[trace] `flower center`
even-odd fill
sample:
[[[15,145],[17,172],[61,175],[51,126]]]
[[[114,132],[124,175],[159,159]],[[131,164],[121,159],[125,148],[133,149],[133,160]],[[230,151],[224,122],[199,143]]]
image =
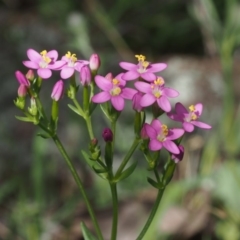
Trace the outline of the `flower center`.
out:
[[[161,77],[157,77],[157,78],[154,82],[154,84],[159,86],[163,86],[165,83],[164,79]]]
[[[112,83],[113,85],[117,85],[121,82],[117,79],[115,78],[113,80],[112,78]]]
[[[164,80],[162,78],[158,77],[154,82],[152,85],[151,83],[152,93],[156,98],[160,98],[162,95],[162,88],[161,88],[164,83]]]
[[[137,71],[140,73],[143,73],[147,71],[147,67],[148,67],[150,63],[144,60],[147,58],[143,55],[135,55],[135,56],[138,60],[139,63],[138,64],[139,67]]]
[[[190,110],[186,117],[185,116],[185,121],[189,122],[194,121],[198,119],[198,115],[197,115],[195,106],[194,105],[190,105],[192,106],[189,106],[189,110]]]
[[[68,60],[68,66],[73,67],[75,64],[77,60],[76,54],[71,54],[71,53],[69,50],[65,55],[65,56]]]
[[[40,52],[40,54],[42,57],[42,59],[40,63],[39,64],[41,68],[46,68],[51,61],[52,61],[51,58],[50,59],[47,55],[47,51],[46,50],[42,50],[44,51]]]
[[[166,136],[168,135],[168,129],[167,125],[162,124],[164,125],[161,126],[161,130],[158,135],[157,138],[158,141],[162,142],[166,140]]]
[[[120,87],[116,86],[115,86],[111,89],[110,94],[113,96],[118,96],[121,92],[122,91]]]

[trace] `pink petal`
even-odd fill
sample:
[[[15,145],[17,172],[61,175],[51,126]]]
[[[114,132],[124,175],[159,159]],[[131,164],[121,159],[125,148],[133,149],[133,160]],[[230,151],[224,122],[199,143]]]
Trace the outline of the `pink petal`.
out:
[[[188,110],[179,102],[177,104],[176,102],[175,109],[175,110],[178,115],[187,114],[188,114]]]
[[[32,49],[28,49],[27,51],[27,55],[30,60],[34,62],[39,62],[41,59],[42,58],[40,54],[34,50]]]
[[[120,62],[119,64],[121,68],[125,69],[126,70],[136,70],[138,68],[136,64],[131,63],[127,62]]]
[[[184,130],[187,132],[192,132],[194,129],[194,125],[191,123],[187,122],[183,122],[182,127],[183,125]]]
[[[198,114],[199,117],[202,113],[203,107],[203,105],[201,103],[197,103],[195,106],[196,111]]]
[[[170,112],[171,110],[171,105],[167,97],[163,96],[161,96],[161,97],[157,99],[157,102],[160,108],[166,112]]]
[[[151,125],[156,131],[158,134],[161,130],[161,126],[162,126],[161,122],[157,119],[154,119],[151,123]]]
[[[58,52],[55,50],[49,50],[51,51],[47,52],[47,56],[52,59],[54,60],[52,61],[56,61],[58,57]]]
[[[98,75],[96,76],[95,77],[95,81],[98,87],[103,90],[106,91],[110,91],[112,88],[112,83],[107,79],[99,75]]]
[[[21,84],[25,86],[30,86],[30,82],[28,81],[26,77],[22,72],[18,71],[16,71],[15,74],[16,77],[20,85]]]
[[[141,74],[141,77],[147,81],[151,82],[155,80],[156,79],[156,75],[148,71],[149,72],[145,72]]]
[[[47,79],[50,78],[52,74],[51,70],[50,70],[46,68],[40,68],[37,70],[37,74],[43,79]]]
[[[64,67],[61,71],[60,75],[62,79],[66,79],[71,77],[74,73],[74,69],[70,67]]]
[[[163,70],[167,67],[167,64],[163,63],[158,63],[154,64],[151,64],[150,68],[147,70],[150,72],[159,72]]]
[[[133,80],[139,77],[140,75],[137,71],[133,70],[131,70],[123,74],[122,79],[126,81],[131,80]]]
[[[171,113],[167,113],[167,116],[171,119],[175,121],[177,121],[182,122],[183,120],[184,119],[180,116],[176,114]]]
[[[210,129],[213,128],[209,125],[205,123],[197,121],[191,121],[192,124],[200,128],[206,129]]]
[[[111,98],[111,102],[114,108],[119,111],[122,111],[124,107],[124,99],[120,96],[115,96]]]
[[[39,68],[39,64],[35,62],[29,61],[23,61],[24,66],[28,67],[26,68],[34,69],[38,69]]]
[[[123,90],[122,88],[121,97],[122,97],[126,99],[132,100],[133,96],[138,92],[134,89],[128,88],[124,88]]]
[[[95,95],[91,98],[91,101],[97,103],[102,103],[107,101],[111,99],[111,97],[110,93],[106,92],[101,92]]]
[[[168,140],[174,140],[179,138],[184,134],[184,130],[179,128],[175,128],[173,129],[169,129],[169,131],[167,137]]]
[[[171,141],[167,140],[163,142],[163,146],[170,152],[175,154],[179,154],[180,153],[179,149],[175,143]]]
[[[149,143],[149,149],[152,151],[157,151],[161,149],[162,147],[162,143],[155,139],[151,139]]]
[[[60,68],[64,66],[65,64],[66,66],[66,62],[61,60],[59,61],[57,61],[52,64],[48,64],[48,68],[51,69],[56,70],[60,70]]]
[[[179,96],[179,92],[171,88],[165,88],[162,90],[164,94],[168,97],[174,98],[175,97]]]
[[[144,95],[141,99],[140,104],[142,107],[146,107],[152,105],[156,100],[156,99],[152,94],[148,94],[148,93]]]
[[[152,89],[150,84],[143,82],[137,81],[139,82],[135,82],[134,85],[136,88],[137,89],[142,92],[144,93],[148,93],[150,94],[152,93]]]
[[[149,138],[154,139],[158,138],[157,137],[157,133],[158,134],[154,128],[150,125],[149,124],[145,124],[144,127],[147,134]]]

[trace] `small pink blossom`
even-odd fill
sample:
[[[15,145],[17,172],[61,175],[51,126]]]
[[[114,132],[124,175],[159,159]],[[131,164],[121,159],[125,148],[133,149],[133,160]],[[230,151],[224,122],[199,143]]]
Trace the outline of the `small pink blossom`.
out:
[[[123,80],[129,81],[127,80],[132,80],[136,79],[140,77],[147,81],[151,82],[155,80],[156,78],[155,72],[159,72],[163,70],[167,67],[167,64],[163,63],[161,63],[151,64],[150,62],[146,61],[145,62],[146,57],[142,55],[135,55],[135,56],[138,60],[138,64],[135,64],[127,62],[120,62],[119,65],[124,69],[128,71],[123,75]]]
[[[16,70],[15,75],[20,85],[24,85],[28,87],[30,86],[30,83],[26,77],[22,72],[18,71],[17,72]]]
[[[39,53],[32,49],[28,49],[27,51],[27,55],[30,60],[31,61],[23,61],[23,64],[27,67],[31,69],[37,69],[37,73],[41,78],[46,79],[50,78],[52,74],[51,70],[57,70],[65,64],[65,62],[63,61],[57,61],[58,55],[57,51],[56,50],[52,50],[48,52],[45,50],[40,53]]]
[[[180,151],[178,147],[172,140],[178,139],[179,138],[184,134],[184,130],[175,128],[176,129],[168,129],[168,127],[160,122],[158,119],[154,119],[151,124],[145,124],[144,127],[147,134],[150,139],[149,145],[149,149],[153,151],[157,151],[163,148],[163,147],[167,149],[170,152],[174,154],[178,154],[181,152]]]
[[[65,64],[60,68],[61,70],[60,75],[62,79],[67,79],[71,77],[74,74],[75,70],[79,72],[80,72],[82,67],[89,64],[89,62],[85,60],[78,60],[76,56],[76,54],[71,54],[71,52],[69,51],[64,55],[61,60],[65,62]]]
[[[179,101],[177,104],[176,102],[175,108],[176,114],[170,113],[167,114],[171,119],[175,121],[182,122],[183,129],[187,132],[191,132],[193,131],[195,126],[205,129],[211,129],[211,126],[205,123],[198,121],[198,119],[201,115],[202,113],[203,105],[200,103],[195,104],[197,105],[191,105],[188,111]]]
[[[54,86],[51,94],[51,98],[56,101],[59,101],[62,96],[63,96],[64,90],[64,84],[62,80],[60,80],[56,82]]]
[[[92,97],[92,101],[96,103],[102,103],[110,100],[114,108],[118,111],[122,111],[124,107],[125,103],[124,104],[124,99],[129,99],[130,101],[133,97],[133,96],[137,91],[134,89],[128,88],[124,88],[124,87],[126,83],[122,78],[122,74],[120,74],[111,80],[111,78],[101,77],[103,76],[98,75],[95,77],[95,81],[98,87],[103,91],[97,94]]]
[[[168,88],[164,86],[165,84],[163,78],[159,77],[154,81],[155,82],[149,84],[149,83],[139,81],[134,84],[137,89],[142,92],[146,94],[141,98],[140,103],[141,107],[146,107],[152,105],[156,101],[158,105],[163,111],[168,112],[171,110],[171,105],[168,99],[168,97],[173,98],[178,96],[179,94],[177,91],[171,88]]]

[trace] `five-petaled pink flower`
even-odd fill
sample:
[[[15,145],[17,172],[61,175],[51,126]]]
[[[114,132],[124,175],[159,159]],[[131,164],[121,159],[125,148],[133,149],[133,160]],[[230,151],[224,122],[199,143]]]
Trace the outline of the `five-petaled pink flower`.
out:
[[[122,74],[118,74],[115,78],[111,79],[110,77],[108,78],[98,75],[95,77],[95,81],[98,87],[103,91],[97,94],[92,97],[92,101],[96,103],[102,103],[111,100],[111,102],[114,108],[119,111],[122,111],[124,107],[125,103],[124,104],[124,99],[128,99],[132,100],[133,95],[138,92],[134,89],[128,88],[124,88],[126,82],[122,79]]]
[[[75,70],[79,72],[80,72],[82,67],[89,64],[89,61],[85,60],[78,60],[76,56],[76,54],[71,54],[71,52],[69,51],[64,55],[61,60],[65,62],[65,64],[60,68],[61,70],[60,75],[62,79],[67,79],[71,77],[74,74]]]
[[[149,124],[145,124],[144,126],[146,133],[150,139],[149,145],[149,149],[153,151],[157,151],[163,148],[163,147],[167,149],[170,152],[174,154],[179,154],[180,152],[179,148],[178,147],[172,140],[178,139],[179,138],[184,134],[184,130],[175,128],[176,129],[168,129],[168,127],[160,122],[158,119],[154,119],[150,125]]]
[[[39,53],[32,49],[28,49],[27,51],[27,55],[30,60],[31,61],[23,61],[23,64],[27,67],[31,69],[37,69],[37,72],[40,77],[44,79],[50,78],[52,74],[51,70],[56,70],[63,66],[65,63],[65,61],[57,61],[58,55],[57,51],[56,50],[52,50],[48,52],[45,50],[40,53]]]
[[[168,112],[171,110],[171,105],[168,99],[168,97],[169,97],[173,98],[178,96],[179,94],[177,91],[171,88],[168,88],[164,86],[164,82],[163,78],[159,77],[154,81],[154,82],[149,84],[149,83],[139,81],[134,84],[137,89],[146,94],[140,99],[140,104],[142,107],[146,107],[152,105],[156,100],[158,105],[163,111]]]
[[[123,76],[123,80],[133,80],[138,78],[139,77],[143,78],[145,80],[150,82],[155,80],[156,78],[155,72],[159,72],[163,70],[167,67],[167,64],[163,63],[161,63],[151,64],[150,62],[146,61],[145,62],[146,57],[142,55],[135,55],[135,56],[138,60],[139,64],[135,64],[127,62],[120,62],[119,64],[123,69],[128,70]]]
[[[177,104],[176,102],[175,108],[176,114],[170,113],[167,114],[172,120],[182,122],[183,129],[187,132],[191,132],[193,131],[195,126],[205,129],[211,129],[211,126],[205,123],[196,120],[200,117],[202,113],[203,105],[200,103],[195,104],[197,105],[191,105],[188,111],[179,101]]]

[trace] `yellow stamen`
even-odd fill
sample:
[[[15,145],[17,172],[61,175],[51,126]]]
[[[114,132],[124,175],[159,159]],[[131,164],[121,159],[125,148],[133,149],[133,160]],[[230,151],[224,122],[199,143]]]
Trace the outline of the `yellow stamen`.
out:
[[[142,62],[147,58],[145,56],[140,54],[141,55],[135,55],[135,57],[139,60],[137,61]]]
[[[194,113],[191,114],[191,119],[193,120],[197,120],[198,118],[198,116]]]
[[[163,79],[164,78],[158,77],[154,82],[155,85],[160,85],[160,86],[164,84],[165,83]]]
[[[154,95],[156,98],[160,98],[161,97],[161,93],[158,91],[157,90],[154,94]]]
[[[145,61],[144,62],[143,60],[142,65],[145,69],[149,66],[149,62]]]
[[[120,81],[119,80],[114,78],[112,81],[113,85],[116,85],[120,83]]]
[[[116,87],[111,90],[111,94],[112,96],[116,96],[120,94],[121,92],[121,88],[120,87]]]
[[[189,106],[189,110],[192,112],[194,112],[196,110],[194,105],[190,105],[192,106]]]
[[[66,57],[72,61],[72,62],[76,62],[77,60],[76,54],[71,54],[71,52],[69,51],[65,54],[65,58]]]
[[[44,62],[49,63],[51,62],[51,60],[47,55],[46,56],[47,52],[46,50],[42,50],[44,51],[40,52],[40,55],[42,55],[42,60],[43,58]]]
[[[168,129],[167,125],[164,124],[161,126],[163,134],[166,136],[168,135]]]

